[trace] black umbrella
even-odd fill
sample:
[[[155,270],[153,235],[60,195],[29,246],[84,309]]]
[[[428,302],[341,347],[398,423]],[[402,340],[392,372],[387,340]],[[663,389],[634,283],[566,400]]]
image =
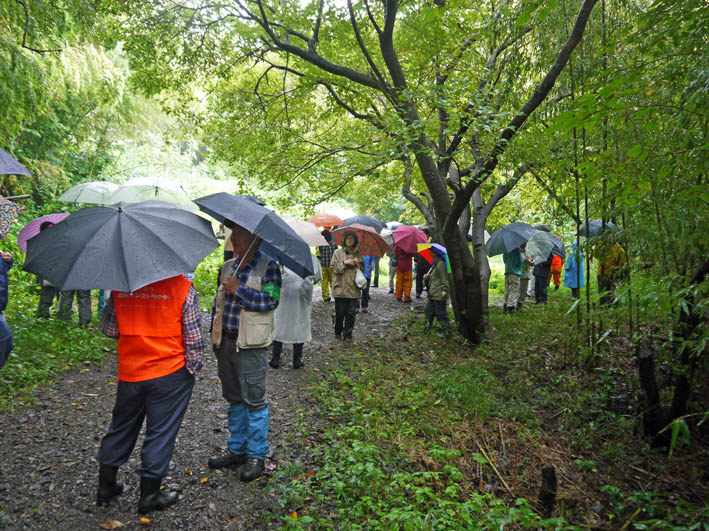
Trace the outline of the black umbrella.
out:
[[[43,231],[28,241],[27,257],[23,269],[46,279],[62,289],[109,289],[130,292],[157,281],[194,270],[203,258],[219,246],[209,222],[197,215],[170,203],[159,201],[145,201],[136,203],[119,203],[109,206],[90,207],[77,211],[60,223]]]
[[[261,206],[265,206],[266,204],[264,201],[252,195],[242,194],[240,195],[236,195],[236,197],[238,197],[246,199],[251,201]]]
[[[547,232],[551,232],[552,230],[549,226],[541,224],[537,224],[539,225],[534,225],[534,227],[532,228],[539,230]]]
[[[200,209],[222,223],[229,220],[241,226],[253,234],[262,239],[260,250],[272,258],[281,260],[282,264],[304,278],[314,273],[310,249],[308,245],[285,221],[272,211],[265,208],[248,199],[225,193],[217,193],[194,200]]]
[[[0,174],[15,175],[32,175],[30,171],[21,164],[13,157],[8,153],[2,149],[0,149]]]
[[[350,217],[344,220],[344,225],[346,226],[354,224],[358,224],[368,226],[374,228],[376,232],[380,233],[386,224],[375,218],[371,216],[365,215],[358,215]]]
[[[509,252],[527,242],[536,231],[531,225],[521,222],[516,222],[507,225],[497,230],[491,235],[486,244],[486,248],[488,256],[493,256]]]
[[[579,226],[579,235],[585,237],[597,237],[601,235],[603,231],[603,225],[602,220],[598,219],[593,219],[588,220],[589,232],[587,233],[586,229],[587,225],[585,221]],[[605,228],[606,232],[618,232],[619,230],[617,226],[613,223],[609,221],[606,221]]]

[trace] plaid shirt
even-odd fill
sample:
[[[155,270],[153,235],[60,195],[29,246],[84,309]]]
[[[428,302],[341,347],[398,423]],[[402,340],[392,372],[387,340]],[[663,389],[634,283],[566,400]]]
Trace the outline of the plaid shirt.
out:
[[[269,262],[261,282],[262,288],[267,284],[273,284],[276,288],[271,296],[267,291],[254,290],[246,287],[249,275],[252,270],[256,265],[262,254],[258,249],[250,262],[239,271],[238,276],[239,286],[235,295],[225,291],[223,319],[222,323],[223,329],[232,334],[237,334],[239,329],[240,311],[242,307],[250,311],[264,312],[276,309],[279,303],[280,289],[282,283],[280,267],[273,259]],[[237,254],[234,261],[230,275],[234,274],[241,258]]]
[[[330,243],[325,246],[318,246],[319,258],[320,263],[322,267],[331,267],[331,260],[334,252],[337,247],[335,243]]]
[[[186,368],[193,375],[203,367],[203,359],[204,343],[201,328],[200,308],[197,293],[194,286],[190,286],[182,311],[182,332],[185,355]],[[112,297],[110,297],[106,303],[102,313],[100,325],[104,334],[110,337],[118,338],[120,334]]]

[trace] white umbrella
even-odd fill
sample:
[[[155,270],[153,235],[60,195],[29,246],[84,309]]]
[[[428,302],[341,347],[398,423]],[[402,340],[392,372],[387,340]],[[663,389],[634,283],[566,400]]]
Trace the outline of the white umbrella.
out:
[[[103,205],[112,204],[109,197],[115,192],[118,187],[116,183],[101,181],[93,181],[81,183],[70,188],[60,195],[58,200],[65,202],[82,203],[87,203]]]
[[[288,217],[284,217],[283,220],[311,247],[322,246],[329,245],[325,239],[314,224],[310,222]]]
[[[117,188],[110,197],[111,204],[119,202],[128,202],[130,203],[148,200],[158,200],[173,203],[187,210],[197,212],[198,208],[181,188],[168,181],[161,179],[136,178],[130,180]]]
[[[392,247],[394,246],[393,231],[392,229],[383,229],[381,233],[380,234],[385,241]]]

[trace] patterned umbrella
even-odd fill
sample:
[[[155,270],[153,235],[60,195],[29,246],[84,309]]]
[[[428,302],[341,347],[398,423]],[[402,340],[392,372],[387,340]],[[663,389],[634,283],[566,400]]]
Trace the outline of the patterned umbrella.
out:
[[[443,246],[435,243],[418,243],[417,246],[418,253],[426,259],[429,263],[433,262],[434,258],[433,253],[437,254],[443,257],[446,265],[446,269],[448,273],[452,273],[447,253],[447,249]]]
[[[409,255],[413,255],[417,253],[417,249],[416,245],[420,243],[426,243],[428,239],[427,235],[417,227],[402,225],[393,230],[393,238],[396,246]]]
[[[340,226],[344,224],[344,221],[339,217],[335,215],[326,213],[319,213],[309,218],[307,221],[317,226],[329,227]]]
[[[358,237],[361,254],[366,255],[366,254],[378,257],[384,256],[389,247],[385,240],[372,228],[368,226],[357,224],[353,224],[347,226],[341,227],[332,231],[338,245],[344,246],[344,241],[346,234],[353,233]]]
[[[24,206],[12,202],[4,198],[0,198],[0,238],[6,237],[12,224],[15,220],[20,211],[24,210]]]
[[[41,225],[45,222],[50,222],[55,225],[68,217],[69,213],[52,213],[36,218],[23,227],[18,234],[17,239],[18,246],[22,251],[27,252],[27,241],[40,233]]]

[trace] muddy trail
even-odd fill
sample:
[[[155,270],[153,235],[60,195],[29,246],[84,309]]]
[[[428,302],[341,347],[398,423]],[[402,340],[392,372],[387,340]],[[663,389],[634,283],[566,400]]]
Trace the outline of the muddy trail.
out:
[[[87,366],[65,374],[51,385],[37,391],[33,405],[15,407],[0,413],[0,506],[0,529],[96,529],[112,520],[122,523],[121,530],[142,528],[137,511],[140,478],[135,471],[140,459],[141,436],[129,461],[120,468],[119,479],[125,486],[125,492],[107,508],[95,506],[98,465],[94,457],[108,426],[115,398],[117,370],[116,355],[108,352],[103,366]],[[304,347],[305,368],[291,369],[292,349],[285,345],[280,369],[269,369],[267,386],[271,410],[269,441],[271,452],[266,462],[266,475],[250,484],[239,482],[239,469],[219,471],[208,469],[207,458],[225,451],[228,432],[226,426],[226,402],[222,399],[215,358],[209,346],[205,354],[204,367],[197,377],[191,402],[178,436],[169,474],[162,484],[180,493],[180,502],[167,510],[148,514],[153,529],[257,529],[266,527],[260,516],[263,509],[277,511],[276,502],[268,491],[269,480],[278,469],[299,458],[289,448],[288,441],[298,436],[293,420],[297,411],[313,409],[302,388],[312,375],[325,374],[332,361],[333,353],[342,343],[334,337],[332,322],[333,302],[322,302],[320,287],[315,287],[313,309],[313,340]],[[417,313],[423,311],[425,296],[408,304],[397,301],[387,287],[371,288],[370,313],[358,313],[353,342],[366,349],[365,336],[383,336],[394,320],[414,308]],[[202,314],[205,335],[208,315]]]

